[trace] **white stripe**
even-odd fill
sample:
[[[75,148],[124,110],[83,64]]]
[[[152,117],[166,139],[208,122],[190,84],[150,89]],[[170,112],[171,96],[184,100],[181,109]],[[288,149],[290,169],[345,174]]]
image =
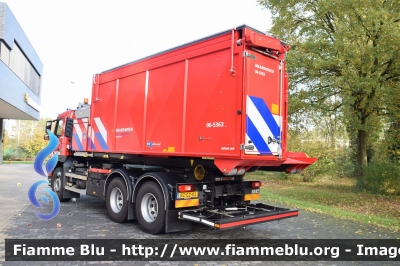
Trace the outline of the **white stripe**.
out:
[[[95,140],[95,136],[93,128],[92,128],[90,132],[91,132],[91,136],[90,137],[94,147]]]
[[[273,117],[278,126],[279,126],[280,130],[283,130],[281,129],[282,125],[281,123],[282,117],[282,116],[277,115],[273,115]]]
[[[279,146],[277,143],[272,143],[268,144],[268,137],[269,135],[272,139],[274,136],[266,123],[263,118],[254,104],[251,100],[249,96],[246,97],[248,98],[247,105],[247,113],[249,117],[267,145],[269,148],[271,152],[276,153]]]
[[[249,142],[250,138],[247,134],[246,132],[245,141],[245,146],[248,145],[253,145],[254,147],[254,149],[252,150],[245,150],[245,153],[248,154],[260,154],[260,152],[258,152],[258,150],[256,146],[252,143],[250,144]]]
[[[201,219],[200,222],[205,224],[208,225],[209,225],[214,227],[215,225],[215,223],[213,222],[207,221],[209,220]]]
[[[182,218],[195,221],[200,221],[200,218],[195,217],[183,214],[182,217]]]
[[[99,117],[95,117],[97,118],[94,118],[94,120],[98,129],[99,129],[100,133],[104,140],[107,145],[107,132],[104,126]]]
[[[82,132],[80,127],[79,124],[75,123],[74,124],[74,128],[78,136],[80,143],[82,143]],[[73,122],[77,122],[76,120]]]
[[[82,118],[83,123],[87,132],[88,129],[88,118]]]
[[[274,118],[276,122],[279,127],[280,131],[279,133],[279,137],[282,138],[282,116],[277,115],[273,115]],[[278,145],[278,149],[282,147],[282,142]]]

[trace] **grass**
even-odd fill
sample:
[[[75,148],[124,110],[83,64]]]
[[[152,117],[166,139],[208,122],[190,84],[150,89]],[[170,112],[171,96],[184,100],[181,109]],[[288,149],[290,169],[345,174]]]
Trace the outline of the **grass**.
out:
[[[246,177],[246,179],[257,179],[263,182],[261,193],[262,200],[279,204],[334,216],[340,218],[388,228],[398,231],[400,231],[400,196],[395,196],[375,195],[367,193],[359,193],[354,190],[356,180],[351,178],[335,178],[333,179],[323,178],[314,182],[303,182],[301,175],[294,175],[288,180],[284,180],[272,174],[265,175],[253,174]]]
[[[33,161],[13,161],[3,160],[3,164],[32,164],[35,162]]]

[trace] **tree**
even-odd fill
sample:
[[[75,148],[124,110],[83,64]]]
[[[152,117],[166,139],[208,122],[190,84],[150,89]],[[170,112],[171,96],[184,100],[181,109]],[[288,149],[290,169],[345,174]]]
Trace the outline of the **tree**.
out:
[[[388,109],[392,108],[395,104],[395,98],[393,93],[397,92],[400,73],[400,1],[379,0],[258,0],[258,3],[271,11],[273,24],[271,33],[286,41],[292,48],[287,57],[289,74],[291,79],[290,86],[291,113],[296,112],[304,112],[311,108],[315,109],[324,114],[335,112],[341,113],[349,135],[356,140],[356,149],[358,166],[367,166],[367,150],[368,138],[373,131],[381,128],[379,116],[389,115]]]
[[[4,149],[5,147],[5,153],[4,155],[6,159],[15,160],[25,160],[29,158],[31,159],[35,157],[39,151],[43,149],[48,143],[48,142],[44,140],[45,128],[45,124],[48,119],[41,118],[40,121],[25,121],[21,120],[17,121],[13,121],[13,125],[9,133],[6,129]]]

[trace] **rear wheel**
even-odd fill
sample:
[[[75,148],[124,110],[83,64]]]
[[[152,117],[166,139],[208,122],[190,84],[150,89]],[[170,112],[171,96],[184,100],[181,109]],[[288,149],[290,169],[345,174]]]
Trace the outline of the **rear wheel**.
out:
[[[157,183],[151,181],[143,184],[139,189],[136,200],[136,213],[138,222],[140,227],[144,232],[152,234],[158,234],[164,232],[165,226],[165,209],[164,211],[165,202],[163,194],[161,189]]]
[[[62,202],[66,202],[70,200],[70,198],[64,198],[62,195],[64,187],[62,182],[63,178],[63,168],[61,167],[57,167],[53,172],[52,176],[52,180],[51,185],[52,185],[52,189],[57,195],[61,203]]]
[[[114,178],[110,183],[107,189],[106,203],[107,207],[108,214],[113,221],[119,223],[126,221],[128,212],[127,189],[124,181],[120,178]]]

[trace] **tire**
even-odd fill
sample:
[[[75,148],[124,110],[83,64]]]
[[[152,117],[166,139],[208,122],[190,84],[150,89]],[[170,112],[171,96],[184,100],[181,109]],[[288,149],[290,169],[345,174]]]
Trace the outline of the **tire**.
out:
[[[58,167],[53,171],[51,185],[52,189],[57,195],[61,203],[62,202],[66,202],[70,200],[70,198],[64,198],[62,195],[64,187],[63,184],[63,169],[62,167]]]
[[[141,229],[145,232],[151,234],[159,234],[164,232],[165,228],[165,221],[166,213],[164,209],[165,203],[164,196],[161,189],[158,184],[152,181],[150,181],[143,184],[139,189],[136,199],[136,213],[138,222]]]
[[[112,221],[119,223],[125,222],[127,218],[128,211],[127,190],[125,183],[121,178],[114,178],[110,183],[107,189],[106,202],[107,210],[108,214]]]

